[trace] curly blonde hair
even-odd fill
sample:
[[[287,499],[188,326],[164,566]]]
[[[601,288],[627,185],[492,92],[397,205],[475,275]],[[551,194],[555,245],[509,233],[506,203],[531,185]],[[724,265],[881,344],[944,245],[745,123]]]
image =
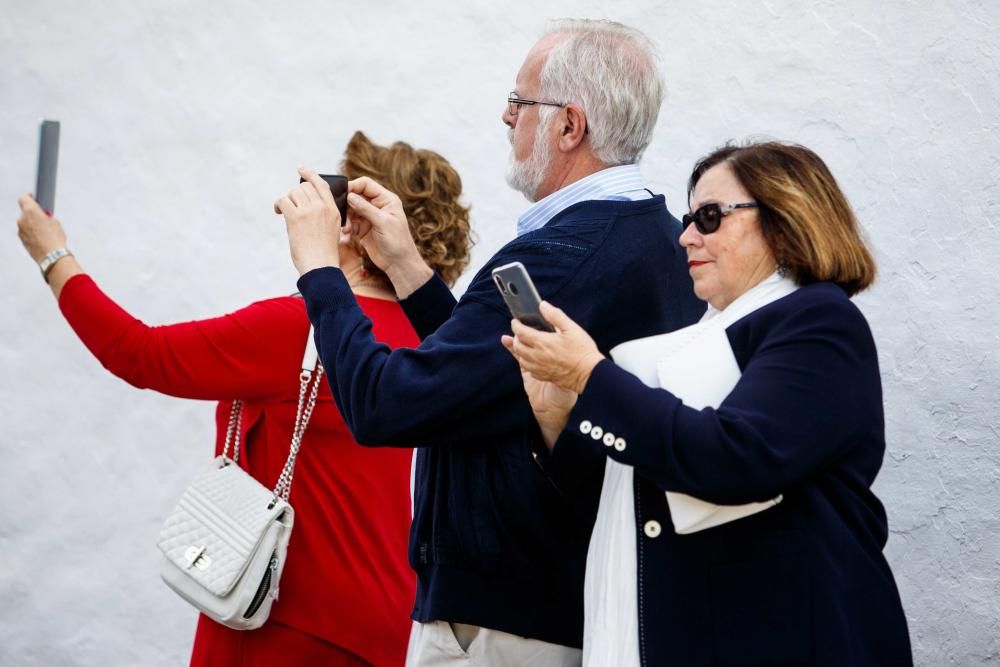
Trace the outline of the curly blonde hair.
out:
[[[387,147],[373,143],[363,132],[357,130],[349,141],[340,172],[351,180],[367,175],[399,196],[409,223],[411,233],[421,255],[428,264],[449,286],[453,285],[468,264],[473,240],[471,234],[469,207],[458,202],[462,189],[461,177],[447,160],[434,151],[414,148],[405,142],[396,142]],[[365,271],[373,275],[384,276],[383,272],[360,249]]]

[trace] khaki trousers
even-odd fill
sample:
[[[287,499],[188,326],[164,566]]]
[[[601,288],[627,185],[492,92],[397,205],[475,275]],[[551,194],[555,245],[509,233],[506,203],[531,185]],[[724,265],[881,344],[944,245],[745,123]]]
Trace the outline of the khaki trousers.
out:
[[[406,661],[406,667],[579,667],[582,662],[582,650],[522,637],[495,630],[473,626],[436,621],[428,623],[413,622]]]

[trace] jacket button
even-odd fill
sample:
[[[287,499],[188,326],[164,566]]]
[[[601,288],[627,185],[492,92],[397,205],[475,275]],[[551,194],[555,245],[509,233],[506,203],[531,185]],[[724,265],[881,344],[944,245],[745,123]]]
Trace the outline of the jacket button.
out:
[[[588,434],[592,428],[592,423],[588,420],[584,420],[580,423],[579,428],[580,432],[584,434]]]
[[[649,520],[644,525],[644,532],[647,537],[652,538],[656,538],[660,535],[662,530],[661,526],[659,522],[654,520]]]
[[[601,440],[604,433],[603,429],[599,426],[593,426],[590,432],[590,436],[595,440]]]
[[[618,437],[620,438],[615,439],[613,444],[615,449],[620,452],[625,450],[626,447],[626,443],[625,439]],[[606,442],[605,444],[610,444]]]
[[[613,433],[607,431],[603,438],[603,444],[608,447],[611,447],[615,441],[615,437]]]

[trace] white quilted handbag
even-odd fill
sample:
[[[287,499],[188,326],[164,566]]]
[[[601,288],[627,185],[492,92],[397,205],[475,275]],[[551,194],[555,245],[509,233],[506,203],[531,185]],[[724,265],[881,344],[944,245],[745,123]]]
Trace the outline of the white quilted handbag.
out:
[[[230,416],[223,453],[189,485],[161,529],[157,544],[162,553],[161,576],[165,583],[187,601],[216,622],[237,630],[258,629],[268,618],[273,601],[278,597],[279,584],[294,519],[294,512],[288,501],[297,453],[314,407],[323,372],[315,347],[313,331],[310,327],[302,368],[297,415],[288,457],[274,489],[268,489],[238,466],[243,401],[235,401]],[[232,460],[227,456],[232,441],[235,445]]]

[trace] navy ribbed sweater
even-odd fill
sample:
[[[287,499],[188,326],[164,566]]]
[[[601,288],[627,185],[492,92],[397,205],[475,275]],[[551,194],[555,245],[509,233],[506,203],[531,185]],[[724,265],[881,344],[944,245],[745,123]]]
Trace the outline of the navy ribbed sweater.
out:
[[[543,228],[514,239],[487,262],[449,316],[452,301],[441,282],[435,278],[402,303],[424,341],[418,348],[393,350],[374,341],[370,326],[339,269],[323,268],[303,274],[298,283],[315,329],[318,348],[339,408],[358,442],[373,445],[418,446],[414,517],[408,555],[419,579],[412,618],[467,623],[570,646],[582,646],[582,587],[587,547],[603,476],[603,456],[581,457],[544,471],[534,458],[537,433],[516,363],[498,340],[509,331],[510,315],[490,278],[492,268],[513,261],[523,262],[543,297],[561,308],[594,337],[603,352],[627,340],[676,329],[698,320],[705,307],[693,294],[684,252],[676,242],[681,229],[659,196],[644,201],[583,201],[561,212]],[[380,555],[372,554],[374,568]]]

